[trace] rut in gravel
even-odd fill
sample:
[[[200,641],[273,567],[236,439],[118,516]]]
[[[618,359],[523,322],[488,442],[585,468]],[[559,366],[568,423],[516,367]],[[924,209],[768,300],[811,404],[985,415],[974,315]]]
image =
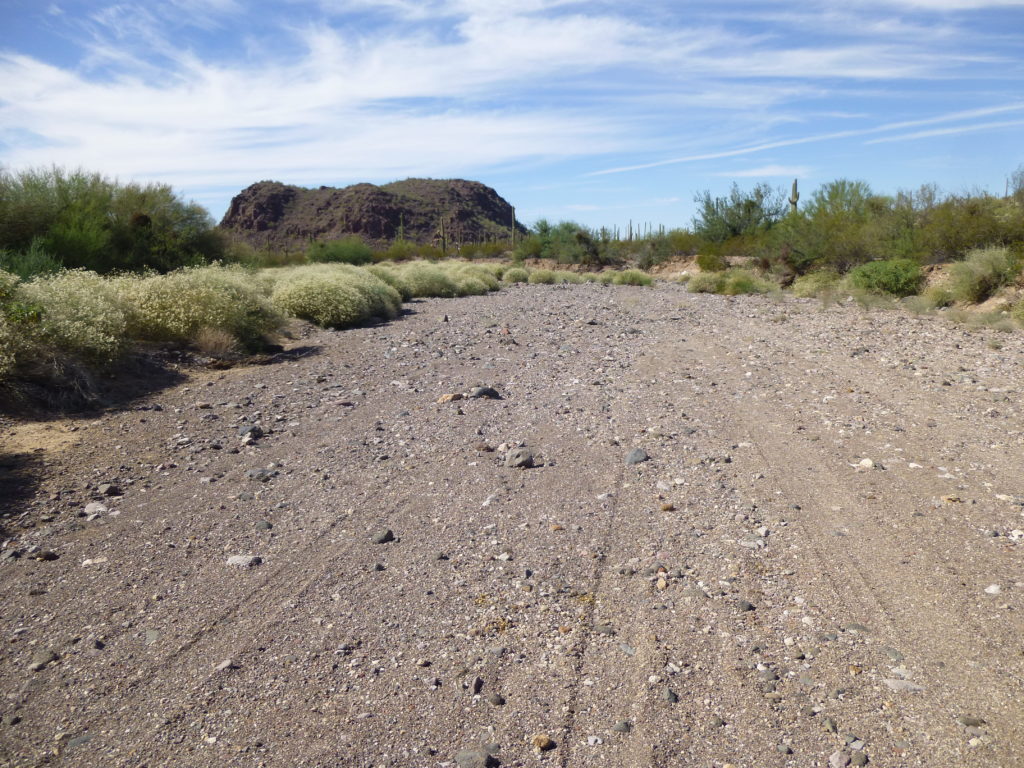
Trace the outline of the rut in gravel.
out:
[[[188,382],[96,419],[18,426],[6,438],[41,468],[37,489],[8,521],[3,573],[0,760],[9,765],[518,766],[1011,766],[1024,764],[1017,728],[1024,715],[1020,558],[1024,553],[1020,338],[971,333],[932,319],[791,300],[694,296],[671,284],[650,288],[517,286],[488,297],[413,302],[411,313],[390,324],[337,333],[316,330],[294,343],[313,353],[259,367],[192,373]],[[60,445],[34,454],[25,440],[47,428]],[[506,456],[520,447],[533,455],[533,468],[506,467]],[[502,399],[441,397],[494,386]],[[227,565],[232,555],[260,558],[248,567]],[[242,438],[257,423],[263,436]]]

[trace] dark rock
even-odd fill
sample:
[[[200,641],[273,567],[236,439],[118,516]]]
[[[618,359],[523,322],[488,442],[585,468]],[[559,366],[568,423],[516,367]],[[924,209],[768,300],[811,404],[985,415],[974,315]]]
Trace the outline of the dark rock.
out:
[[[115,484],[107,483],[101,483],[97,488],[98,493],[104,496],[112,497],[115,496],[121,496],[122,494],[120,487]]]
[[[238,428],[238,436],[243,438],[248,436],[254,439],[260,438],[265,434],[261,426],[257,424],[245,424]]]
[[[277,474],[274,470],[264,468],[248,469],[247,476],[248,478],[259,482],[267,482]]]
[[[490,754],[483,748],[476,748],[474,749],[462,750],[455,755],[455,762],[459,768],[491,768],[498,764]]]
[[[472,388],[469,393],[469,397],[476,399],[480,398],[489,399],[502,399],[501,396],[495,388],[485,386]]]
[[[750,612],[756,610],[756,606],[750,602],[742,599],[737,601],[736,605],[737,609],[741,612]]]
[[[632,727],[630,722],[625,720],[620,720],[613,725],[612,730],[619,733],[628,733],[631,731]]]
[[[256,522],[255,527],[258,530],[270,530],[273,528],[273,524],[271,522],[264,520]]]
[[[391,529],[382,529],[376,532],[372,535],[371,540],[376,544],[383,544],[395,541],[395,537]]]

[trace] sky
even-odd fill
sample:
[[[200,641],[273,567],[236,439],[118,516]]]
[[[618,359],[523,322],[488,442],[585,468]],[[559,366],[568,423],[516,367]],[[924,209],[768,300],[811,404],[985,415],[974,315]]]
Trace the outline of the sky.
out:
[[[689,226],[697,193],[726,194],[734,182],[747,189],[761,182],[787,189],[796,178],[805,200],[817,186],[839,178],[863,180],[883,195],[933,182],[946,192],[1003,192],[1007,176],[1024,163],[1024,0],[693,1],[453,0],[160,0],[156,1],[0,0],[0,167],[8,171],[51,165],[97,171],[121,181],[165,182],[221,219],[233,195],[255,181],[269,179],[305,186],[381,183],[411,177],[475,179],[495,188],[526,222],[570,219],[592,227]]]

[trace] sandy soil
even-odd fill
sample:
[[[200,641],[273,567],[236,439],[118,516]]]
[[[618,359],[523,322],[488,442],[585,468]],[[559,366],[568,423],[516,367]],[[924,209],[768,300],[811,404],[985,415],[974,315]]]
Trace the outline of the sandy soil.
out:
[[[21,426],[4,434],[4,545],[0,566],[0,764],[16,766],[750,766],[1024,766],[1024,619],[1021,337],[946,325],[939,320],[789,299],[692,295],[671,284],[652,289],[584,286],[516,286],[489,297],[414,302],[408,315],[390,324],[338,333],[315,331],[275,364],[194,374],[183,384],[94,419]],[[506,466],[506,457],[522,446],[533,455],[533,468]],[[439,397],[495,387],[502,399]],[[235,556],[260,558],[249,565],[228,565]],[[626,463],[638,447],[648,460]]]

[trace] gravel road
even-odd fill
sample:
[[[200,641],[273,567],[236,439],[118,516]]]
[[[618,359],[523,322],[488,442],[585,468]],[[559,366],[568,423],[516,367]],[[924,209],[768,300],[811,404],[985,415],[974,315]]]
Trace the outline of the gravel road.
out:
[[[0,764],[15,766],[528,766],[663,767],[1024,766],[1024,506],[1021,335],[968,331],[940,320],[794,299],[692,295],[674,284],[654,288],[522,285],[490,296],[413,302],[398,322],[343,332],[310,331],[270,365],[190,373],[185,383],[96,418],[18,424],[5,431],[5,543],[0,560]],[[12,478],[29,468],[33,483],[16,488]]]

